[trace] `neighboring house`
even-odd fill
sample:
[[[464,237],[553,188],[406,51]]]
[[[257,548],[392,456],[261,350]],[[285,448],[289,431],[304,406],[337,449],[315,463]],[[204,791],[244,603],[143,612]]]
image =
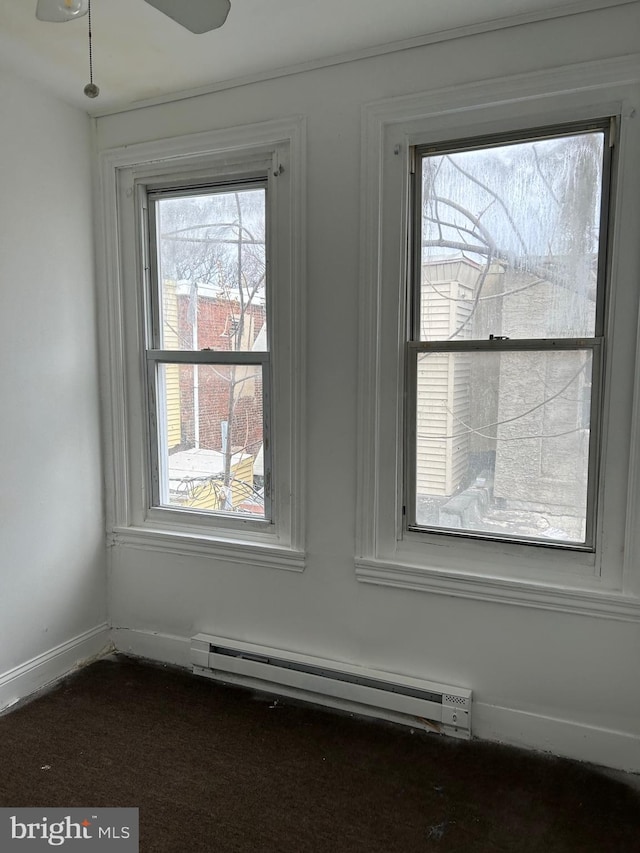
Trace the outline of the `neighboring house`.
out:
[[[587,483],[586,468],[575,463],[588,454],[589,432],[590,367],[583,352],[549,352],[501,353],[434,353],[420,360],[418,368],[417,456],[416,481],[418,500],[436,499],[444,526],[454,526],[454,512],[446,500],[468,489],[482,487],[489,500],[488,509],[506,509],[524,514],[542,513],[556,537],[583,535]],[[555,284],[527,273],[514,273],[496,262],[482,284],[481,298],[476,291],[483,274],[480,266],[467,258],[432,259],[422,267],[422,340],[486,340],[490,334],[518,338],[536,338],[550,316],[586,316],[595,309],[593,302]],[[564,300],[572,310],[565,312]]]
[[[420,437],[417,447],[417,491],[419,495],[449,497],[469,484],[471,457],[495,452],[494,443],[466,429],[465,423],[490,423],[493,406],[488,404],[485,396],[475,398],[470,356],[466,352],[453,357],[447,353],[435,353],[420,361],[418,367],[418,398],[417,427]],[[481,304],[474,309],[475,294],[482,267],[465,257],[433,259],[422,266],[421,309],[421,339],[444,341],[455,335],[457,341],[475,338],[481,313],[483,320],[488,310]],[[503,269],[496,263],[483,285],[483,294],[488,295],[498,292],[502,285]],[[498,318],[492,326],[499,335]]]
[[[166,365],[166,401],[170,491],[172,503],[209,510],[226,509],[261,514],[263,422],[262,383],[260,372],[252,366],[177,365]],[[212,348],[221,352],[266,348],[265,308],[263,300],[255,300],[244,306],[232,295],[210,285],[193,286],[188,282],[173,283],[164,281],[163,286],[164,341],[168,348],[188,348],[196,343],[198,349]]]

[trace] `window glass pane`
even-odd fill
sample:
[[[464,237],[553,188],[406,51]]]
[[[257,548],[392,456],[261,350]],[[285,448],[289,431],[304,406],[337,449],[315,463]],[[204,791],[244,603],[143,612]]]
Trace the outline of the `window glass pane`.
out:
[[[585,542],[586,529],[592,351],[555,351],[418,353],[417,360],[416,523],[420,526],[519,538],[580,544]]]
[[[549,139],[422,157],[422,187],[419,328],[419,340],[453,340],[486,339],[491,335],[518,338],[594,337],[602,186],[604,133],[599,131]]]
[[[264,451],[262,367],[258,365],[205,365],[161,364],[158,368],[160,505],[212,512],[230,512],[261,518],[265,518],[264,485]]]
[[[249,351],[267,351],[265,224],[265,189],[237,189],[187,196],[160,198],[156,201],[158,284],[160,291],[160,348],[184,350]]]

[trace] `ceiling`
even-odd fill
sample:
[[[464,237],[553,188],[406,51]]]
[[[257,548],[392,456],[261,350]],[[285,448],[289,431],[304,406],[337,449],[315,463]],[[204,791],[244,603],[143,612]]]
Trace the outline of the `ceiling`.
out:
[[[65,100],[95,114],[186,91],[213,89],[230,81],[275,73],[282,69],[311,64],[399,42],[462,27],[482,27],[489,22],[512,17],[527,20],[580,10],[623,4],[628,0],[449,0],[231,0],[231,10],[223,28],[195,36],[141,0],[92,0],[94,77],[102,92],[95,102],[82,95],[88,76],[87,16],[61,25],[36,21],[35,17],[36,0],[0,0],[0,66],[33,80]]]

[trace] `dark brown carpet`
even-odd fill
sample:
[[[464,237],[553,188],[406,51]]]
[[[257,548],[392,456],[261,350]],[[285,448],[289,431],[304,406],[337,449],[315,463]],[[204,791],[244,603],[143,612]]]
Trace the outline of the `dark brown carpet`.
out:
[[[140,810],[141,852],[152,853],[392,853],[440,851],[515,851],[519,853],[633,853],[640,850],[640,795],[629,787],[579,764],[478,742],[465,743],[302,706],[219,685],[183,672],[120,658],[97,662],[32,702],[0,718],[0,806],[137,806]]]

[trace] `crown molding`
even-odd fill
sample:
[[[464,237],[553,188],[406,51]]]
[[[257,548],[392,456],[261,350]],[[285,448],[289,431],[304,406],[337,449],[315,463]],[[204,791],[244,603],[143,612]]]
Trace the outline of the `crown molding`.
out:
[[[452,28],[318,59],[221,81],[207,85],[139,101],[127,105],[115,106],[103,111],[88,111],[95,119],[208,95],[227,90],[340,65],[444,42],[540,22],[568,17],[609,8],[637,4],[638,0],[577,0],[572,3],[553,8],[507,16],[480,23]]]

